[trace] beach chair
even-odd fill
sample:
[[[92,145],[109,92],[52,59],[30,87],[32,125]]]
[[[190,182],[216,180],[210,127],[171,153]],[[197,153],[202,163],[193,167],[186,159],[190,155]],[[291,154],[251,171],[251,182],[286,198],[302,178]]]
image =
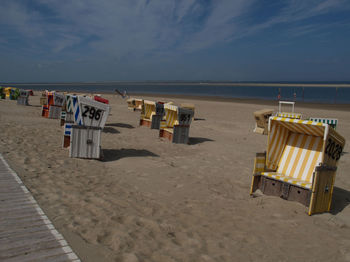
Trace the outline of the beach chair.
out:
[[[294,112],[295,102],[291,101],[279,101],[279,106],[278,110],[277,117],[290,118],[296,119],[300,119],[302,118],[302,114]],[[282,109],[282,105],[291,105],[291,112],[283,112]]]
[[[18,88],[11,88],[10,90],[10,94],[9,99],[12,100],[17,100],[18,96],[19,98],[19,93],[20,93]]]
[[[0,99],[5,99],[6,97],[5,90],[4,92],[4,87],[1,87],[0,85]]]
[[[144,99],[135,99],[135,110],[140,110],[141,111],[142,110],[143,100]]]
[[[128,109],[134,111],[135,111],[135,99],[131,98],[130,99],[126,99],[128,100],[126,101],[128,106]]]
[[[168,104],[164,104],[164,108],[165,112],[164,117],[160,124],[160,128],[159,137],[163,137],[168,139],[174,143],[179,143],[188,144],[189,136],[189,132],[190,126],[194,112],[191,110]]]
[[[5,94],[6,99],[10,99],[10,97],[11,89],[13,88],[9,87],[5,87],[3,90]]]
[[[19,97],[17,99],[17,105],[23,105],[27,106],[29,105],[28,102],[29,97],[30,93],[29,91],[25,90],[20,90],[19,93]]]
[[[40,99],[40,105],[43,105],[41,106],[46,105],[48,104],[47,96],[47,92],[45,91],[46,92],[42,92]]]
[[[96,101],[88,97],[78,96],[73,98],[73,107],[74,125],[71,126],[70,142],[69,151],[69,156],[77,158],[100,159],[101,155],[101,131],[105,124],[111,107],[107,104]]]
[[[146,100],[143,101],[143,103],[140,118],[140,126],[144,126],[151,127],[152,121],[152,116],[155,115],[156,109],[156,103],[152,101]]]
[[[316,122],[324,123],[327,124],[333,128],[336,129],[338,121],[338,119],[332,118],[322,118],[310,117],[309,120]]]
[[[262,110],[255,111],[254,114],[254,118],[256,122],[255,127],[253,131],[255,133],[266,135],[267,135],[268,131],[268,126],[269,118],[274,114],[274,110],[270,109],[260,109]]]
[[[253,176],[251,186],[250,194],[253,194],[259,188],[264,194],[278,196],[287,200],[297,201],[307,206],[309,215],[329,211],[332,199],[333,189],[338,162],[345,144],[345,139],[327,124],[310,121],[275,117],[271,117],[269,121],[267,152],[263,153],[257,153],[254,164]]]

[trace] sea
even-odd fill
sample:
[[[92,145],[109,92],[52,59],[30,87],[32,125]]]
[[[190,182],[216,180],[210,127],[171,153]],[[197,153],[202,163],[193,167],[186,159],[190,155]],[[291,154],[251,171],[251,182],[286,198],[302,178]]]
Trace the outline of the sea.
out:
[[[195,96],[202,96],[247,99],[278,100],[300,101],[316,103],[337,104],[350,104],[350,87],[339,87],[340,83],[309,83],[304,86],[299,83],[293,83],[289,82],[281,84],[275,83],[270,85],[265,82],[263,87],[262,85],[249,83],[248,87],[245,83],[227,83],[223,84],[207,83],[149,83],[145,82],[129,83],[74,83],[52,84],[39,83],[21,84],[0,84],[3,86],[12,86],[24,89],[58,91],[97,93],[113,93],[117,90],[122,93],[126,92],[128,95],[137,94],[168,94]],[[344,84],[350,85],[350,82]],[[329,86],[324,86],[326,84]]]

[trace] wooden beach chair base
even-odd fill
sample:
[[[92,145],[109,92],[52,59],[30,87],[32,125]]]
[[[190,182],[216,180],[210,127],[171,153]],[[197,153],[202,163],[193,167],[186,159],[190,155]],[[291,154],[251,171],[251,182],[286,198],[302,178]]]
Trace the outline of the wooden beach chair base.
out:
[[[171,129],[171,131],[166,129],[161,129],[159,133],[159,137],[162,137],[168,139],[170,141],[172,141],[173,137],[173,133]]]
[[[70,157],[78,158],[95,159],[101,159],[101,132],[102,128],[98,127],[90,127],[73,125],[71,131],[69,154]]]
[[[151,126],[152,123],[151,120],[144,119],[140,119],[140,126],[152,127]]]
[[[159,136],[159,137],[163,137],[166,138],[173,143],[184,144],[188,144],[189,140],[189,126],[183,126],[175,125],[174,128],[168,128],[160,129]]]
[[[66,136],[66,134],[63,138],[63,140],[62,147],[65,148],[69,147],[70,145],[70,136]]]

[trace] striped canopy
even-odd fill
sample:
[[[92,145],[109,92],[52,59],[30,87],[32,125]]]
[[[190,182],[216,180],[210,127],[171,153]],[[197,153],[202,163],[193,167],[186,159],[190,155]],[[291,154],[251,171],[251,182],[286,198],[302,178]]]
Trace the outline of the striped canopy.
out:
[[[274,128],[274,126],[282,126],[293,132],[303,134],[311,135],[316,136],[320,136],[325,138],[328,133],[325,134],[326,128],[328,131],[328,125],[323,123],[311,121],[312,120],[306,120],[294,119],[278,117],[270,117],[269,122],[269,131],[272,132],[272,128]]]
[[[270,169],[276,170],[277,168],[281,169],[281,164],[285,169],[286,163],[281,162],[282,153],[290,146],[295,147],[299,145],[299,147],[303,147],[306,151],[303,153],[315,150],[320,150],[320,147],[328,134],[328,125],[311,121],[305,120],[294,119],[275,117],[270,117],[269,126],[269,135],[268,140],[266,165]],[[300,134],[297,136],[294,134]],[[307,135],[305,136],[299,136],[301,135]]]

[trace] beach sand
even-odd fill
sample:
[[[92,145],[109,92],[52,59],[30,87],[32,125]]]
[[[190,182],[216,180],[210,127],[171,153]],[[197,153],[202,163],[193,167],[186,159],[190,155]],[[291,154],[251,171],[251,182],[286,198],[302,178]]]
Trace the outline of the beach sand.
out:
[[[224,100],[186,99],[182,97],[171,98],[146,97],[150,100],[170,100],[176,103],[195,103],[197,120],[192,123],[190,131],[190,145],[180,145],[158,138],[158,131],[138,126],[140,112],[128,111],[125,100],[113,95],[105,95],[110,101],[112,110],[101,138],[104,161],[77,159],[68,158],[68,149],[61,148],[63,131],[59,121],[40,117],[39,92],[35,92],[37,96],[30,97],[30,106],[17,106],[16,101],[0,100],[0,152],[18,174],[58,230],[67,240],[72,248],[83,261],[157,261],[161,262],[182,261],[350,261],[350,153],[350,106],[336,106],[296,104],[296,111],[308,116],[338,118],[339,122],[337,129],[348,141],[344,149],[345,153],[339,161],[331,213],[308,216],[306,207],[298,203],[267,196],[250,197],[249,192],[255,153],[266,151],[267,136],[252,133],[255,123],[252,112],[264,108],[277,109],[277,102]]]

